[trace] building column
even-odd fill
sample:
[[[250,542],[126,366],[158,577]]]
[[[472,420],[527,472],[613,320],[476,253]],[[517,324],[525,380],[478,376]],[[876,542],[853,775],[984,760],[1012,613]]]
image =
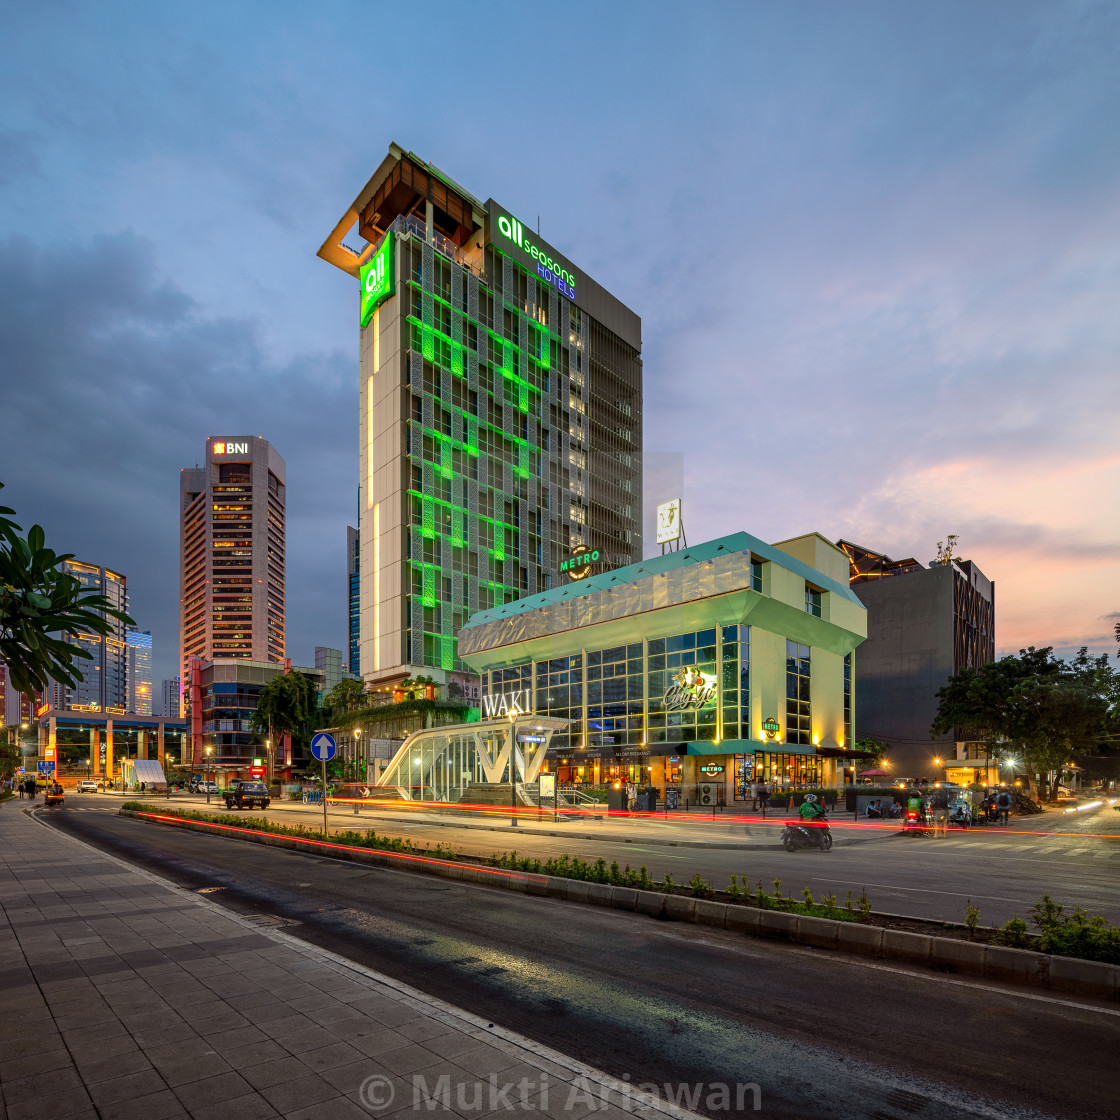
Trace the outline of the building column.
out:
[[[48,719],[47,740],[47,759],[55,761],[55,776],[57,780],[60,771],[60,761],[57,746],[57,732],[56,717],[52,715]]]
[[[162,719],[158,724],[157,737],[157,756],[161,769],[165,767],[165,725]]]
[[[146,729],[140,728],[137,732],[137,759],[147,759],[147,734]]]
[[[283,747],[284,765],[290,767],[292,763],[292,755],[291,738],[290,733],[285,732],[283,736]]]
[[[107,718],[106,723],[106,751],[105,776],[106,780],[112,781],[114,772],[114,755],[113,732],[113,722],[111,718]]]
[[[98,730],[96,726],[90,728],[89,735],[89,763],[91,775],[99,776],[101,771],[100,762],[100,740]]]

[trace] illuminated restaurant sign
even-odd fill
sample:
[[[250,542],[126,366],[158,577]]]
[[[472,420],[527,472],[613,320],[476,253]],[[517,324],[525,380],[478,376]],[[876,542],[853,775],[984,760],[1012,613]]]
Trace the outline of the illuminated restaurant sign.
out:
[[[714,675],[704,673],[691,667],[683,667],[672,677],[673,683],[666,690],[663,696],[663,702],[666,710],[673,711],[691,708],[702,708],[714,702],[716,695],[716,679]]]
[[[591,565],[599,561],[601,553],[597,550],[589,550],[586,546],[580,545],[573,549],[568,559],[560,563],[559,571],[567,574],[570,579],[577,580],[587,577],[591,572]]]

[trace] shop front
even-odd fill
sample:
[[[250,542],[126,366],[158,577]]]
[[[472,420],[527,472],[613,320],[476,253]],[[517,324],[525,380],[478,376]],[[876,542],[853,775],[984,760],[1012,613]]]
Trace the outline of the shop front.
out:
[[[851,744],[851,656],[865,634],[866,611],[847,587],[847,557],[819,537],[786,542],[787,552],[742,533],[688,550],[652,559],[473,615],[460,634],[460,655],[481,675],[483,719],[514,707],[570,721],[555,735],[545,763],[561,785],[604,785],[620,781],[653,786],[691,804],[730,804],[753,797],[753,785],[762,780],[773,788],[836,784],[837,759]],[[807,552],[822,559],[827,572],[810,566],[795,553]]]

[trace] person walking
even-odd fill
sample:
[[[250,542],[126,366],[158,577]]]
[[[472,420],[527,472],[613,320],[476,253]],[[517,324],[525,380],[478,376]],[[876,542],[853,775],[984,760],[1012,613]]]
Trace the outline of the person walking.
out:
[[[1008,790],[1004,789],[999,792],[996,802],[999,816],[1003,825],[1009,825],[1009,816],[1012,805],[1012,797]]]
[[[18,784],[19,799],[24,799],[26,792],[26,785],[23,781]]]

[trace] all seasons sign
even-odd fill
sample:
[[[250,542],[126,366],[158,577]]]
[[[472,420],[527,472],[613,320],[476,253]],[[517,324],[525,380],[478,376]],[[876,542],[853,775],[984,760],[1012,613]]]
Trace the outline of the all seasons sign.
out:
[[[377,306],[394,293],[394,233],[390,230],[375,253],[360,268],[361,308],[360,322],[362,327],[366,327]]]
[[[510,213],[490,199],[489,209],[490,241],[500,249],[519,261],[523,266],[556,289],[570,300],[576,301],[579,275],[575,267],[535,234],[526,230],[523,224]]]

